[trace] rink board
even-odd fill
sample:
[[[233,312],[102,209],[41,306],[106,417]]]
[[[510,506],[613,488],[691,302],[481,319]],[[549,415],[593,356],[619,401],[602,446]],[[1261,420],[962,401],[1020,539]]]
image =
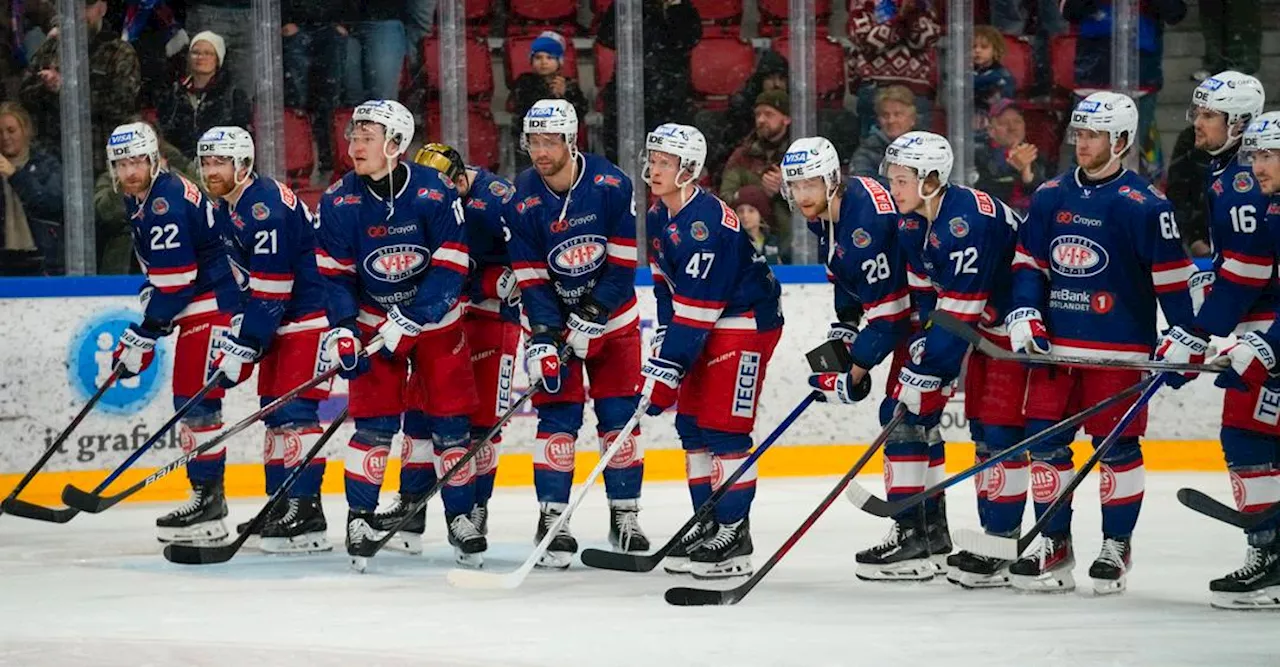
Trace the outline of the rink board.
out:
[[[0,332],[0,431],[0,494],[5,494],[48,446],[50,439],[71,420],[110,368],[110,352],[127,323],[141,319],[136,277],[50,279],[0,279],[0,312],[15,314]],[[171,376],[173,339],[161,341],[155,365],[128,386],[113,388],[22,495],[35,502],[54,502],[67,482],[91,489],[172,414]],[[804,352],[821,343],[831,317],[832,297],[820,267],[779,267],[786,325],[761,395],[755,437],[760,441],[808,392]],[[876,392],[860,406],[813,405],[761,461],[762,476],[801,476],[843,473],[860,452],[857,443],[867,443],[879,432],[878,405],[888,364],[875,369]],[[1179,391],[1163,390],[1152,402],[1145,450],[1149,469],[1164,471],[1213,471],[1225,466],[1216,440],[1223,393],[1204,377]],[[670,416],[643,420],[647,480],[675,480],[684,478],[684,461]],[[498,484],[531,485],[531,450],[537,425],[531,409],[515,417],[505,432]],[[228,491],[231,495],[260,494],[262,426],[255,426],[228,442]],[[961,393],[952,400],[943,418],[943,431],[948,443],[948,468],[960,469],[973,460]],[[228,425],[258,408],[254,379],[228,392],[223,402],[224,419]],[[178,439],[171,433],[140,459],[137,470],[123,476],[122,481],[137,480],[179,454]],[[337,491],[342,487],[341,455],[352,428],[346,424],[333,440],[325,489]],[[585,474],[594,463],[598,445],[589,405],[579,444],[578,474]],[[652,335],[655,307],[648,274],[642,271],[638,288],[644,337]],[[186,490],[184,475],[175,473],[137,498],[154,500],[180,497]],[[340,379],[321,408],[322,420],[336,414],[345,403],[346,385]],[[528,384],[519,361],[513,386],[517,393]],[[387,470],[387,486],[394,489],[398,469],[393,459]],[[1077,448],[1077,457],[1087,456],[1088,446]]]

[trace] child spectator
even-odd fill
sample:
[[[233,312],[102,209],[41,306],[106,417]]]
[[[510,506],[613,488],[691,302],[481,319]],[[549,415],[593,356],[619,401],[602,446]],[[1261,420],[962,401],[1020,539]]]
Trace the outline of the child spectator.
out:
[[[763,187],[756,185],[747,185],[739,189],[733,201],[736,212],[756,251],[763,256],[771,266],[780,263],[780,242],[773,230],[773,211],[770,197]]]
[[[981,25],[974,28],[973,46],[972,53],[974,73],[974,89],[975,111],[982,116],[986,116],[994,104],[1003,99],[1013,99],[1016,91],[1015,79],[1006,67],[1001,64],[1006,52],[1006,46],[1003,35],[993,27],[988,25]]]
[[[512,90],[515,118],[520,119],[540,99],[565,99],[573,105],[580,119],[584,119],[590,110],[587,100],[578,83],[572,79],[565,77],[561,72],[566,45],[564,37],[554,31],[547,31],[540,34],[531,45],[530,59],[532,71],[521,74],[514,82]],[[529,166],[529,157],[517,151],[517,161],[520,168]],[[521,123],[515,122],[513,128],[517,145],[522,128]]]

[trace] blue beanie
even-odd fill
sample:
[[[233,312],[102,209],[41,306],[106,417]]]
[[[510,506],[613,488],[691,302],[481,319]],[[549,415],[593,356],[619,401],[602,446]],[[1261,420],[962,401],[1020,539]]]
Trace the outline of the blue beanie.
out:
[[[559,61],[563,61],[565,47],[563,42],[563,38],[556,33],[548,31],[541,34],[531,43],[531,58],[538,53],[546,53]]]

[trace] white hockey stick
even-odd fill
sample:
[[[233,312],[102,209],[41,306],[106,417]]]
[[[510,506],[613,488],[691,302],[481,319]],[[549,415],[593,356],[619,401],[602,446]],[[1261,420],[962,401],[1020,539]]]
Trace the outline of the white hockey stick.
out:
[[[649,405],[648,399],[642,396],[635,412],[614,441],[601,456],[599,461],[579,488],[575,497],[571,498],[568,508],[560,515],[528,558],[517,570],[504,574],[457,568],[451,569],[446,576],[448,583],[456,587],[472,589],[514,589],[520,586],[548,548],[551,542],[594,485],[595,481],[630,437]]]

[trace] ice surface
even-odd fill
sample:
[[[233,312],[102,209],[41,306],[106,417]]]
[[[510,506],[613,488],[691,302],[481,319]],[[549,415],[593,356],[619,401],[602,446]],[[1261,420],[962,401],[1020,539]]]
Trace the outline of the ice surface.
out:
[[[1174,491],[1187,484],[1229,499],[1225,474],[1151,475],[1134,548],[1135,567],[1126,595],[1102,599],[1086,595],[1032,596],[1003,591],[964,591],[939,580],[923,584],[871,584],[854,579],[852,553],[879,540],[888,523],[860,513],[842,498],[757,589],[736,607],[674,608],[663,603],[663,590],[693,581],[660,573],[634,574],[590,570],[577,564],[567,572],[536,572],[514,593],[453,590],[443,579],[452,562],[438,503],[431,504],[425,555],[381,554],[366,575],[349,573],[341,544],[342,497],[325,497],[336,553],[309,557],[269,557],[248,548],[226,565],[178,566],[162,560],[152,521],[168,507],[128,504],[60,526],[0,516],[0,665],[234,665],[396,666],[761,665],[1099,666],[1280,665],[1280,615],[1266,612],[1224,612],[1208,607],[1207,581],[1240,566],[1245,543],[1239,531],[1190,512],[1175,501]],[[761,479],[752,519],[757,563],[762,562],[815,506],[835,479]],[[515,568],[531,550],[537,512],[531,489],[500,489],[491,504],[489,568],[505,571]],[[691,514],[686,489],[680,484],[651,484],[645,489],[641,522],[656,545]],[[1086,571],[1100,543],[1096,484],[1090,479],[1076,495],[1077,580],[1087,589]],[[584,547],[606,545],[607,517],[603,488],[589,496],[571,525]],[[977,526],[971,483],[953,489],[948,502],[952,527]],[[229,527],[256,512],[260,500],[233,502]],[[877,479],[862,482],[878,492]]]

